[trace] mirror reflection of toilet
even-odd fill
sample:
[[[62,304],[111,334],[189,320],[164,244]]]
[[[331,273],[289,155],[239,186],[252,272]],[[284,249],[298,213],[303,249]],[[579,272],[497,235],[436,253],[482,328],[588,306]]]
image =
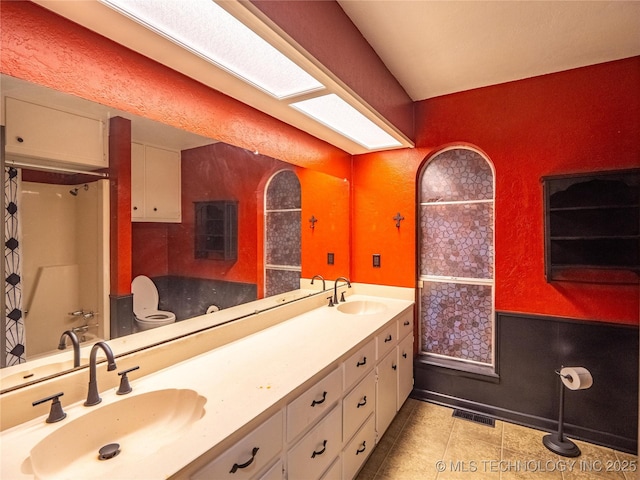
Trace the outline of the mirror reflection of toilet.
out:
[[[176,318],[174,312],[158,310],[159,298],[157,287],[149,277],[141,275],[134,278],[131,285],[133,296],[133,309],[137,326],[141,330],[146,330],[176,322]]]

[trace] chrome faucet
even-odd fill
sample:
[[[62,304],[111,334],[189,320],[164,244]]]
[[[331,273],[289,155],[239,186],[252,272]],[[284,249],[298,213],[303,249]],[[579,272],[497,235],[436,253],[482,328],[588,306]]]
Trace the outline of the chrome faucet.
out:
[[[326,290],[326,286],[325,279],[320,275],[314,275],[311,280],[310,284],[312,285],[314,284],[314,280],[317,278],[321,280],[322,280],[322,289],[323,291]]]
[[[338,304],[339,302],[337,294],[338,283],[341,279],[342,280],[346,282],[348,286],[348,288],[351,288],[351,284],[349,279],[345,277],[339,277],[335,280],[334,285],[334,291],[333,304]],[[344,292],[343,294],[342,301],[344,301]]]
[[[101,341],[96,343],[92,348],[90,355],[90,361],[89,365],[90,373],[89,387],[88,392],[87,399],[84,404],[86,406],[91,406],[99,404],[101,401],[98,391],[97,384],[96,371],[97,353],[98,349],[102,349],[106,355],[108,364],[107,365],[107,370],[112,371],[117,368],[112,350],[106,343]]]
[[[79,340],[76,333],[70,330],[65,330],[60,338],[58,348],[60,350],[66,350],[66,341],[65,337],[68,336],[72,343],[74,351],[74,368],[80,366],[80,345]]]

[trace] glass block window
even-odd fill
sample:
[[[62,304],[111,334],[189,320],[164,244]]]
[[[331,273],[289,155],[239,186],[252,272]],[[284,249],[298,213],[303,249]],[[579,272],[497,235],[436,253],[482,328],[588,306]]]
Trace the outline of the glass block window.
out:
[[[301,188],[299,180],[294,171],[284,170],[275,174],[269,181],[265,195],[265,296],[275,295],[300,288],[301,266]]]
[[[421,352],[426,355],[460,361],[464,369],[464,363],[493,366],[494,334],[493,329],[494,307],[494,174],[490,164],[479,152],[466,148],[452,148],[439,153],[427,162],[420,175],[419,235],[421,296]]]

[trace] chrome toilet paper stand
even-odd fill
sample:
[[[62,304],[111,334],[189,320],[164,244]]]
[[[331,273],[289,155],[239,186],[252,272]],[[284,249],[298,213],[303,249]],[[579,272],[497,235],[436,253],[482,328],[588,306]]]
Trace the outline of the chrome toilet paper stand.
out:
[[[572,379],[571,375],[562,375],[560,371],[556,369],[555,373],[560,377],[560,392],[559,409],[558,432],[556,433],[549,434],[543,437],[543,444],[550,450],[562,456],[569,457],[577,457],[581,455],[581,451],[577,445],[569,439],[564,436],[563,420],[564,414],[564,394],[565,386],[561,379],[564,378],[570,380]]]

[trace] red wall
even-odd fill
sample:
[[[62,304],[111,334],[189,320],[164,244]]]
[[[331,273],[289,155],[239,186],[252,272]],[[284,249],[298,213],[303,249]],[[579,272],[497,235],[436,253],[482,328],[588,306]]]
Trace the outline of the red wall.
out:
[[[183,151],[181,158],[182,206],[182,223],[176,224],[133,222],[133,275],[143,274],[149,276],[175,275],[258,284],[258,295],[262,294],[262,283],[264,264],[264,192],[268,180],[279,170],[293,168],[300,180],[302,193],[302,276],[309,278],[319,273],[329,280],[349,273],[349,232],[347,227],[349,207],[349,184],[346,180],[309,169],[298,168],[277,160],[222,143]],[[238,218],[239,222],[238,259],[234,262],[194,258],[194,201],[235,200],[239,202]],[[333,266],[326,265],[327,252],[333,252],[336,260]],[[308,220],[312,215],[318,219],[315,228],[311,230]]]
[[[483,151],[494,164],[496,172],[496,274],[495,306],[498,310],[637,324],[639,315],[639,285],[609,285],[545,282],[544,271],[543,223],[541,179],[544,175],[639,167],[640,161],[640,57],[627,59],[426,100],[416,104],[417,132],[417,149],[362,155],[354,159],[354,207],[357,213],[353,226],[354,260],[352,275],[354,281],[413,286],[416,278],[414,230],[415,226],[416,176],[422,162],[443,147],[452,144],[470,144]],[[371,253],[382,253],[382,269],[371,268]],[[391,218],[398,210],[407,218],[397,231]]]
[[[350,157],[347,153],[163,66],[50,12],[42,7],[26,1],[10,2],[3,1],[0,19],[0,49],[2,56],[0,67],[2,73],[71,94],[251,150],[258,146],[262,154],[281,159],[294,165],[313,169],[348,179],[351,170]],[[122,220],[130,216],[130,205],[121,201],[116,212],[118,229],[111,234],[117,241],[118,256],[112,263],[112,293],[122,295],[129,292],[131,275],[142,271],[160,274],[170,268],[166,240],[170,236],[159,226],[137,226],[133,233],[129,222]],[[131,258],[132,242],[146,244],[144,256]],[[244,278],[245,268],[241,274],[232,273],[233,278]],[[244,255],[256,255],[245,246]]]

